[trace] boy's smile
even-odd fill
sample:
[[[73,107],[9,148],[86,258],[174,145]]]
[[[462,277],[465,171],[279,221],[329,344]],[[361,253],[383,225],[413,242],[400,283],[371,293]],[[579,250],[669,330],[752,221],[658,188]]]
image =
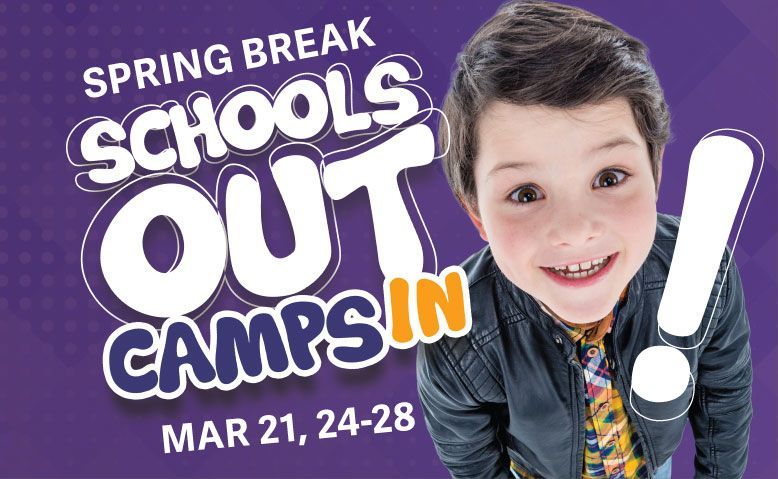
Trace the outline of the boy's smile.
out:
[[[574,109],[559,109],[543,106],[520,106],[497,102],[490,104],[478,120],[478,151],[474,169],[478,209],[470,208],[470,216],[483,238],[489,242],[496,262],[507,278],[568,322],[587,323],[599,320],[613,308],[621,292],[643,263],[653,243],[656,224],[656,189],[646,143],[636,125],[629,105],[625,99],[617,98],[595,105],[587,105]]]
[[[576,287],[582,287],[591,285],[603,278],[609,272],[616,260],[618,253],[614,253],[609,255],[601,256],[595,259],[581,262],[575,262],[564,265],[549,267],[541,267],[551,278],[563,286]]]

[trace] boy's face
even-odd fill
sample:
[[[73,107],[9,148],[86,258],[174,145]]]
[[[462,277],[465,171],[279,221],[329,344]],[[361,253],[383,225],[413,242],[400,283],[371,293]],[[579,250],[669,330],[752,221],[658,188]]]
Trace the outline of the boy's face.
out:
[[[630,107],[624,98],[616,98],[600,104],[571,109],[556,109],[544,106],[519,106],[496,102],[490,104],[478,122],[478,155],[474,166],[478,211],[469,212],[483,239],[489,242],[497,265],[514,284],[543,303],[568,322],[587,323],[602,319],[613,308],[621,292],[647,257],[654,239],[656,223],[656,191],[647,146],[634,121]]]

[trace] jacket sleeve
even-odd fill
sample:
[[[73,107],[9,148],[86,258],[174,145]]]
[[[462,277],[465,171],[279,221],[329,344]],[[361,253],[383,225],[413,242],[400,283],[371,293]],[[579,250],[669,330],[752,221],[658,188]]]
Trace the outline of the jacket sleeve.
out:
[[[752,369],[749,342],[749,325],[740,277],[733,258],[725,279],[719,302],[723,300],[722,311],[709,342],[700,356],[695,398],[689,415],[696,442],[695,478],[742,478],[746,467],[750,424],[752,416],[751,394],[752,390]],[[725,260],[732,256],[728,248]]]
[[[456,361],[456,368],[450,359],[450,350],[444,341],[418,345],[417,368],[418,389],[426,424],[440,459],[454,478],[511,478],[508,457],[498,438],[498,415],[495,409],[480,396],[462,369],[462,361]],[[485,374],[485,367],[480,370]]]

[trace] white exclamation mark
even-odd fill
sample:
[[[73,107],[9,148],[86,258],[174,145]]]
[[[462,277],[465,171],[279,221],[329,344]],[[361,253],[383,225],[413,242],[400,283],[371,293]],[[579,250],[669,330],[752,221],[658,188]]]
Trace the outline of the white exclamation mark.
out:
[[[678,337],[690,336],[698,330],[704,314],[734,220],[752,171],[754,159],[752,151],[745,142],[730,136],[705,136],[692,151],[680,225],[670,270],[658,312],[658,322],[660,338],[663,331]],[[681,397],[688,387],[691,375],[689,363],[680,349],[672,346],[663,338],[667,345],[649,347],[638,355],[633,368],[632,388],[640,398],[655,403],[667,402]],[[648,420],[662,421],[674,419],[681,415],[670,418],[651,418],[640,414]]]

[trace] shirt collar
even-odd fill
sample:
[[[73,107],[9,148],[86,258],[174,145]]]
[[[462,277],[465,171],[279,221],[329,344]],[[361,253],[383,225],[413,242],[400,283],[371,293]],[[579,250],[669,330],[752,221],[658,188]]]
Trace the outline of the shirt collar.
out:
[[[583,327],[564,322],[548,309],[545,304],[537,300],[536,301],[542,310],[552,318],[556,324],[562,328],[575,343],[584,338],[590,338],[595,341],[600,339],[612,329],[614,319],[617,315],[620,308],[624,306],[628,295],[629,283],[622,291],[616,304],[612,310],[603,318],[594,324],[589,323]]]

